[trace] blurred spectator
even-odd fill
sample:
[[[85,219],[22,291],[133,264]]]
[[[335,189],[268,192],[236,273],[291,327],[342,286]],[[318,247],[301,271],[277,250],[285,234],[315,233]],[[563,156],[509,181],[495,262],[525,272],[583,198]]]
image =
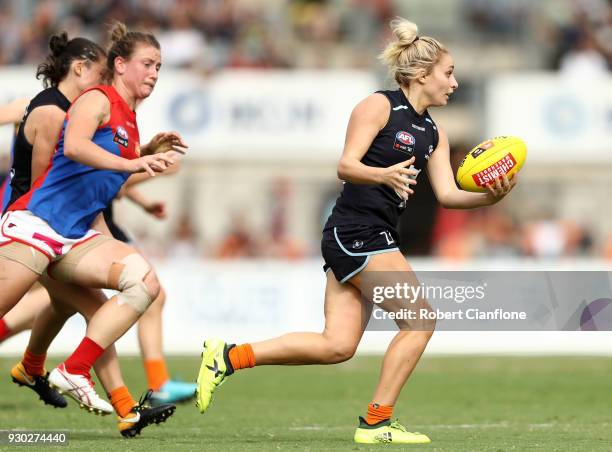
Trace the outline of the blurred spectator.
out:
[[[607,39],[612,33],[610,21],[612,21],[612,4],[597,0],[592,2],[580,1],[569,2],[570,10],[569,18],[554,24],[555,28],[552,34],[552,38],[555,48],[553,52],[553,68],[557,68],[568,74],[573,74],[578,76],[593,75],[600,75],[607,70],[612,62],[612,44]]]
[[[496,205],[486,209],[481,212],[479,223],[480,240],[480,249],[476,252],[477,257],[488,258],[513,257],[520,255],[520,246],[519,229],[516,221],[511,217],[503,207]]]
[[[550,212],[543,214],[541,219],[530,222],[524,225],[522,233],[522,247],[525,255],[541,258],[553,258],[585,255],[591,251],[593,241],[590,232],[584,227],[572,221],[555,219]]]
[[[612,260],[612,233],[610,233],[606,238],[603,249],[603,256],[605,259]]]
[[[282,177],[273,183],[270,196],[271,206],[269,216],[270,221],[268,239],[262,250],[266,257],[270,257],[295,260],[305,257],[306,253],[304,244],[293,238],[287,233],[288,210],[292,202],[291,197],[291,188],[290,181]]]
[[[168,257],[197,257],[199,254],[198,249],[197,236],[193,227],[191,216],[188,211],[184,211],[181,215],[174,231],[174,236],[168,247]]]
[[[251,233],[243,214],[241,213],[234,213],[231,217],[229,229],[227,235],[221,239],[220,243],[215,252],[214,257],[220,259],[227,259],[248,258],[257,256],[259,252],[259,247],[256,242],[254,237]]]
[[[528,14],[527,3],[519,1],[495,0],[464,0],[464,5],[462,9],[466,15],[470,25],[479,31],[492,35],[502,35],[517,36],[522,33],[526,24],[525,18]]]
[[[598,49],[594,38],[589,31],[583,30],[577,37],[573,46],[566,54],[561,57],[560,66],[561,72],[565,75],[581,79],[592,78],[600,76],[607,75],[608,69],[607,61]]]
[[[470,259],[474,256],[479,245],[479,239],[477,234],[473,227],[475,223],[474,218],[478,213],[465,210],[452,210],[439,207],[432,236],[433,251],[433,255],[441,258],[458,261]]]
[[[163,31],[156,33],[162,49],[163,63],[166,65],[180,67],[188,67],[200,64],[200,60],[206,45],[203,34],[198,31],[194,26],[194,18],[186,3],[178,3],[175,8],[171,9],[167,18],[168,22]]]

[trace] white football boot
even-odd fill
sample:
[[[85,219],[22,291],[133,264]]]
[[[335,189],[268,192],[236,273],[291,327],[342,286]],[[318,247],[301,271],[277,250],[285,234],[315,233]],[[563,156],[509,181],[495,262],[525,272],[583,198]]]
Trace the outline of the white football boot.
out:
[[[64,394],[75,400],[79,404],[81,408],[90,412],[101,415],[107,415],[114,412],[113,406],[101,398],[94,389],[92,380],[82,375],[72,374],[66,371],[63,363],[51,371],[48,378],[50,384],[57,389],[60,394]]]

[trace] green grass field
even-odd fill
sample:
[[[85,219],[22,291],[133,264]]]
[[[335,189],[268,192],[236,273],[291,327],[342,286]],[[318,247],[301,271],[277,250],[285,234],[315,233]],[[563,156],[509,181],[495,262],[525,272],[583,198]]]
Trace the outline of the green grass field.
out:
[[[60,449],[97,450],[132,450],[163,451],[173,450],[250,451],[286,450],[369,450],[387,446],[358,446],[351,442],[358,415],[363,413],[376,381],[380,357],[360,357],[342,365],[280,368],[258,368],[240,372],[234,376],[218,391],[213,405],[205,415],[200,415],[193,404],[179,405],[176,414],[164,424],[146,428],[140,437],[129,440],[121,438],[111,417],[102,418],[83,412],[71,400],[68,409],[53,409],[42,405],[31,391],[12,384],[8,375],[14,359],[0,358],[0,374],[5,376],[0,384],[0,429],[64,429],[70,431],[70,445]],[[410,429],[427,433],[432,439],[431,445],[406,447],[405,449],[439,451],[612,450],[612,412],[610,407],[612,383],[612,360],[606,358],[524,357],[425,357],[400,398],[394,414]],[[143,389],[144,375],[138,358],[122,359],[126,381],[136,397]],[[171,358],[168,363],[174,374],[187,379],[195,378],[199,364],[198,358]],[[8,446],[4,450],[19,450]]]

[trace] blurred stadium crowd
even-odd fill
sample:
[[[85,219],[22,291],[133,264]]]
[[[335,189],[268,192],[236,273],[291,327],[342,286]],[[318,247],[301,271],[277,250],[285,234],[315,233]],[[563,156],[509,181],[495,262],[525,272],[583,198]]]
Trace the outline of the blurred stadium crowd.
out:
[[[3,0],[0,4],[0,64],[36,63],[45,55],[49,35],[58,30],[68,30],[71,35],[87,36],[104,43],[107,26],[114,20],[121,20],[129,26],[151,30],[157,35],[165,51],[164,64],[207,71],[222,68],[296,68],[373,67],[373,58],[379,51],[388,31],[386,24],[395,14],[410,17],[425,30],[452,46],[459,43],[480,53],[483,46],[529,42],[536,44],[531,50],[538,52],[537,58],[522,58],[505,64],[515,64],[519,68],[558,68],[570,70],[588,64],[590,69],[607,69],[612,63],[612,3],[607,0],[543,0],[535,3],[525,0],[435,0],[426,2],[413,0],[96,0]]]
[[[612,0],[428,0],[65,0],[4,0],[0,2],[0,65],[36,64],[46,55],[49,35],[58,30],[67,30],[71,36],[83,35],[105,43],[107,26],[116,18],[131,26],[152,30],[160,40],[165,65],[193,70],[204,75],[228,68],[273,69],[323,69],[356,68],[376,72],[383,84],[387,77],[375,58],[388,35],[387,21],[399,14],[419,24],[420,29],[447,44],[455,55],[460,88],[449,109],[471,123],[448,127],[461,142],[454,147],[455,165],[482,135],[478,117],[483,114],[482,100],[483,80],[489,71],[557,70],[579,76],[609,75],[612,68]],[[612,258],[612,233],[594,217],[565,214],[562,179],[568,174],[535,169],[525,178],[507,202],[479,212],[449,211],[438,207],[425,177],[400,227],[406,254],[423,255],[458,259],[523,256],[542,258],[584,256]],[[194,215],[196,199],[189,199],[175,210],[163,233],[151,234],[149,226],[130,228],[148,253],[157,256],[189,256],[223,258],[256,257],[296,259],[318,255],[319,228],[340,189],[332,166],[325,166],[325,179],[313,175],[322,171],[317,165],[309,169],[314,177],[297,180],[270,169],[259,204],[223,212],[223,235],[208,233],[205,221]],[[292,203],[301,203],[295,192],[316,191],[319,216],[309,219],[311,228],[291,228]],[[182,178],[184,198],[196,197],[193,185],[206,176],[191,167],[191,178]],[[249,217],[250,209],[264,212],[254,224]],[[6,155],[0,167],[0,180],[8,167]],[[589,197],[589,186],[576,196]],[[173,238],[160,244],[160,237]]]

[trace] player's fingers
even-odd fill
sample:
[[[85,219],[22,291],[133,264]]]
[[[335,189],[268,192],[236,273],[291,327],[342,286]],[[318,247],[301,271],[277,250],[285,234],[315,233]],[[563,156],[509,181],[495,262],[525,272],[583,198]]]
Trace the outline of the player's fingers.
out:
[[[163,152],[165,153],[157,154],[155,156],[156,161],[162,161],[170,165],[174,164],[174,160],[166,153],[168,152]]]
[[[507,174],[504,174],[501,179],[503,188],[506,192],[510,187],[510,182],[508,178]]]
[[[410,168],[400,167],[397,171],[401,174],[402,174],[410,176],[416,176],[420,173],[419,172],[418,170],[414,168]]]
[[[404,167],[406,167],[414,163],[415,162],[415,158],[414,156],[409,159],[398,164],[397,166]]]
[[[189,147],[182,137],[178,132],[172,131],[174,132],[171,132],[173,140],[173,144],[177,145],[181,147],[187,148]]]
[[[148,164],[152,167],[151,168],[158,172],[163,172],[169,166],[166,161],[160,160],[156,160],[151,162]]]
[[[174,151],[180,154],[185,155],[187,151],[187,147],[186,146],[173,144],[172,149],[172,151]]]
[[[402,187],[408,184],[409,179],[407,176],[401,175],[395,175],[395,177],[393,179],[394,185],[399,186],[397,187]]]
[[[502,188],[501,177],[495,178],[495,182],[494,184],[496,191],[501,189]]]
[[[155,177],[155,173],[147,163],[148,162],[144,161],[143,160],[142,167],[146,173],[147,172],[151,177]]]

